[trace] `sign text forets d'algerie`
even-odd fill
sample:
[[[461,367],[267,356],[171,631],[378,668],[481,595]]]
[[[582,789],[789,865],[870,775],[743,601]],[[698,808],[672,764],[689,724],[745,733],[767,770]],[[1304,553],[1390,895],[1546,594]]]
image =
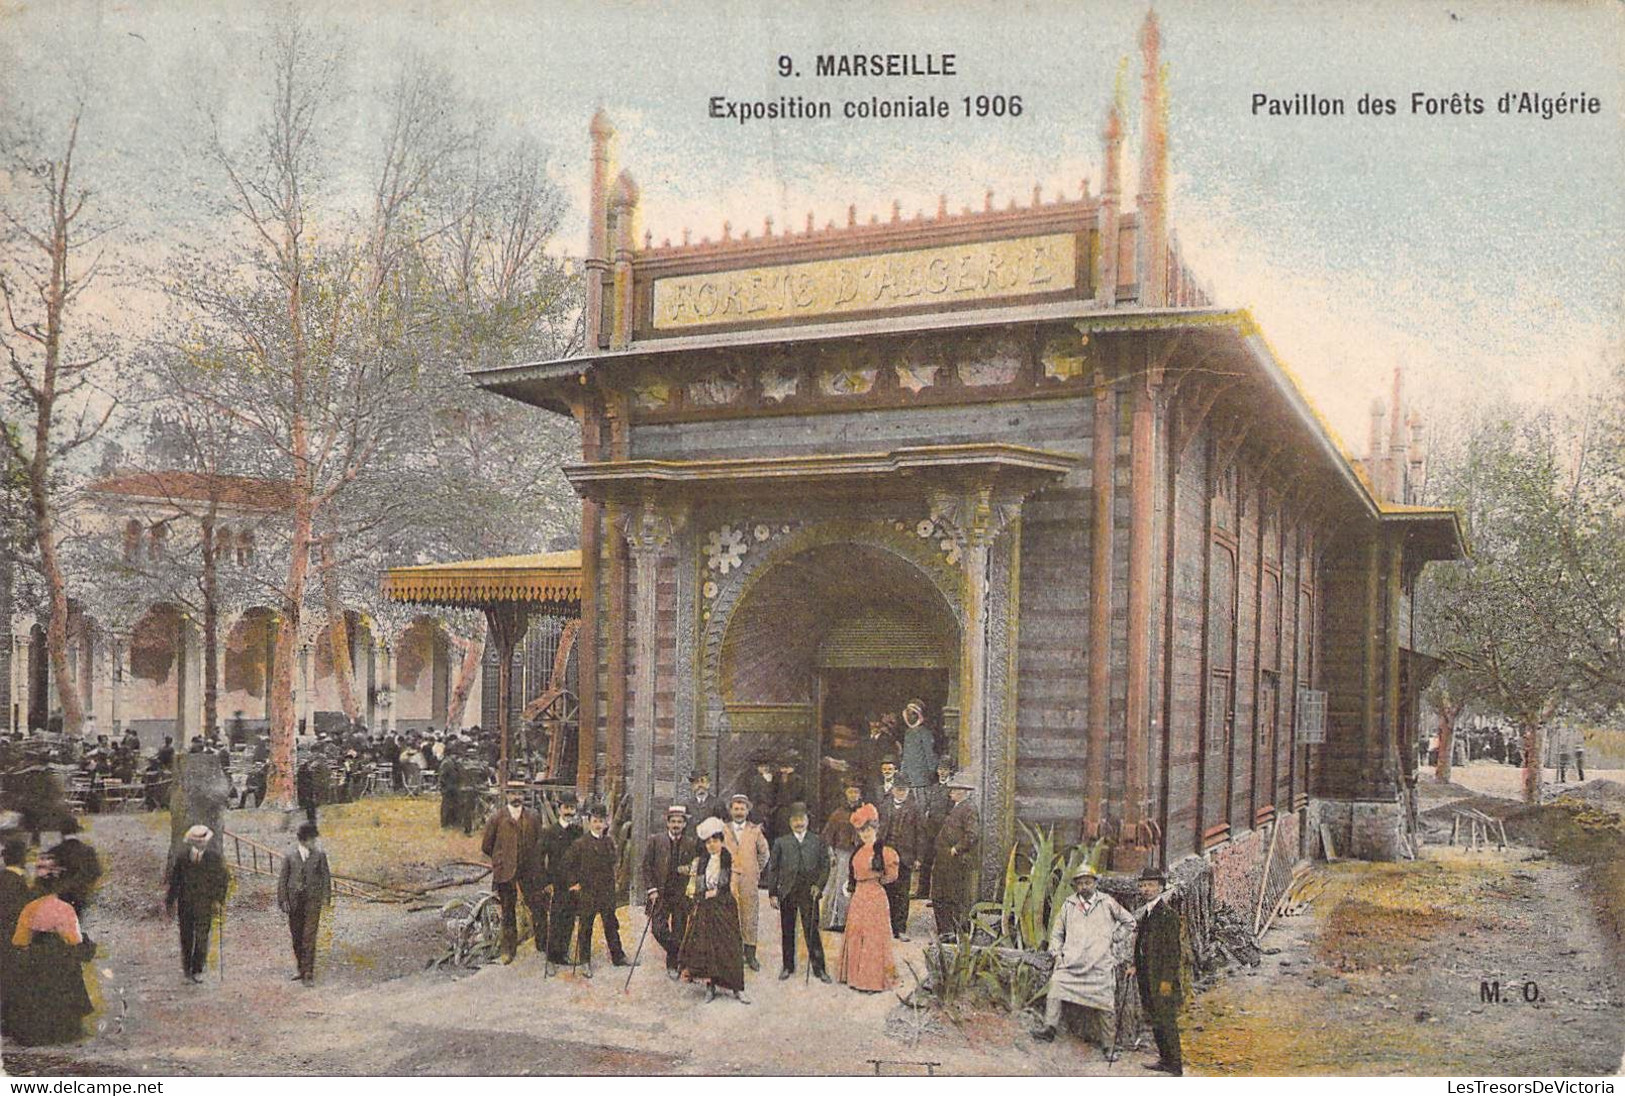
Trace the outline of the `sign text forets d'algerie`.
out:
[[[1032,296],[1076,288],[1076,239],[1070,234],[1046,235],[656,279],[654,283],[653,326],[659,330],[746,323]]]

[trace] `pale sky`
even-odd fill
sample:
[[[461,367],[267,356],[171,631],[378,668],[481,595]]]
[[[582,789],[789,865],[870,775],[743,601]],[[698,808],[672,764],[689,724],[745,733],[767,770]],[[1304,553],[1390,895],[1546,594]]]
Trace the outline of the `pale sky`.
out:
[[[1252,307],[1272,344],[1357,453],[1364,444],[1367,407],[1403,364],[1409,389],[1432,409],[1516,396],[1562,404],[1621,346],[1625,296],[1625,9],[1614,3],[1372,2],[1319,7],[1290,3],[1223,4],[1193,0],[1158,4],[1168,68],[1172,218],[1190,264],[1223,305]],[[723,220],[759,233],[764,215],[799,229],[809,211],[842,224],[849,202],[887,217],[893,198],[930,214],[945,191],[951,208],[980,207],[985,189],[1026,202],[1035,183],[1074,195],[1083,176],[1100,188],[1100,126],[1124,57],[1130,125],[1125,188],[1133,192],[1139,91],[1137,31],[1146,7],[1130,3],[519,3],[512,0],[310,3],[309,9],[350,38],[349,86],[382,85],[403,51],[430,53],[496,107],[505,124],[529,131],[551,148],[551,172],[573,202],[559,246],[578,255],[584,246],[588,118],[602,104],[620,128],[618,158],[642,186],[644,224],[659,238],[719,234]],[[78,57],[93,57],[103,88],[86,128],[159,210],[139,225],[157,241],[188,200],[177,151],[199,98],[245,112],[258,59],[258,3],[196,0],[142,3],[0,0],[0,69],[11,68],[12,94],[48,91]],[[955,53],[955,78],[818,79],[812,71],[817,52]],[[711,95],[753,100],[794,94],[835,103],[836,120],[738,124],[706,117]],[[838,116],[843,99],[935,94],[957,108],[950,120],[848,122]],[[1500,95],[1524,91],[1599,97],[1601,113],[1546,119],[1496,113]],[[1251,113],[1255,93],[1343,97],[1343,118],[1268,118]],[[1411,92],[1475,94],[1485,102],[1481,117],[1411,115]],[[958,110],[961,96],[1020,95],[1020,118],[966,120]],[[1355,106],[1364,92],[1397,100],[1397,117],[1359,117]],[[805,75],[784,80],[774,73],[779,54],[792,56]],[[350,122],[350,144],[369,138],[364,119]]]

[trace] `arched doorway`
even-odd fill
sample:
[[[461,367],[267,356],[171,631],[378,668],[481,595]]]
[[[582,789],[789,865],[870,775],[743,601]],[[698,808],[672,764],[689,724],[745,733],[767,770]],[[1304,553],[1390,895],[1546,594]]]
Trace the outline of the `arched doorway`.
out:
[[[881,546],[845,542],[811,547],[768,565],[743,593],[728,622],[721,649],[720,683],[728,730],[719,743],[719,768],[724,787],[739,786],[755,752],[798,755],[814,806],[832,805],[839,795],[839,762],[856,765],[856,738],[868,713],[899,712],[910,698],[924,699],[929,720],[938,732],[938,750],[955,751],[958,726],[959,625],[942,592],[915,563]]]
[[[235,725],[236,713],[241,712],[244,728],[252,734],[267,733],[269,725],[271,685],[278,620],[276,612],[269,607],[257,606],[247,609],[231,628],[224,651],[218,707],[222,718],[231,726]]]

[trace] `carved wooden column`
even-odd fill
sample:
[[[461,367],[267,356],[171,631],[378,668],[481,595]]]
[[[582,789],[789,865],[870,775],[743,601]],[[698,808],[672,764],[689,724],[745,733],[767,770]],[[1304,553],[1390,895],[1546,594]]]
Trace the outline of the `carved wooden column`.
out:
[[[1403,537],[1396,534],[1387,538],[1387,568],[1383,620],[1385,684],[1382,730],[1378,743],[1380,760],[1378,770],[1383,793],[1403,787],[1399,760],[1401,707],[1400,684],[1400,667],[1401,655],[1399,639],[1403,569]]]
[[[528,629],[529,611],[525,602],[502,602],[486,605],[485,612],[490,636],[495,646],[498,670],[498,698],[497,717],[499,740],[499,755],[497,781],[499,789],[506,789],[510,760],[512,689],[511,683],[514,654]]]
[[[659,615],[658,595],[659,565],[684,521],[684,511],[649,494],[623,509],[619,532],[624,536],[633,561],[636,587],[635,625],[633,639],[635,670],[632,724],[635,740],[629,780],[632,797],[632,848],[641,850],[650,832],[656,780],[654,764]],[[639,878],[640,861],[634,860],[633,901],[638,902],[646,889]]]
[[[1148,799],[1148,753],[1151,705],[1151,613],[1153,594],[1151,579],[1154,544],[1156,422],[1158,394],[1164,376],[1161,367],[1153,367],[1135,380],[1133,390],[1126,656],[1127,695],[1125,764],[1124,823],[1137,846],[1138,826],[1144,820]]]
[[[1104,818],[1110,714],[1111,650],[1115,476],[1117,437],[1117,396],[1101,372],[1094,375],[1094,404],[1091,477],[1092,487],[1090,620],[1089,643],[1089,691],[1086,759],[1087,773],[1084,837],[1098,837]]]
[[[1015,544],[1023,493],[996,485],[990,478],[952,489],[931,491],[928,495],[931,517],[958,544],[964,595],[962,624],[960,766],[976,774],[978,806],[984,837],[982,874],[985,880],[1001,871],[1014,833],[1014,746],[1013,705],[1014,671],[1007,663],[1014,657],[1013,629],[1018,565]],[[1009,558],[1001,567],[995,557],[995,544],[1008,529]]]

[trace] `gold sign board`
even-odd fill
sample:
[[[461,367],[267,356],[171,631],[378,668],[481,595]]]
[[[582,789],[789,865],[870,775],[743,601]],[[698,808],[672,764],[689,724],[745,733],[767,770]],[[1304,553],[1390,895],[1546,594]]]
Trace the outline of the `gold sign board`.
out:
[[[664,278],[654,282],[653,327],[662,330],[772,321],[920,306],[999,300],[1069,290],[1076,288],[1076,237],[1064,233]]]

